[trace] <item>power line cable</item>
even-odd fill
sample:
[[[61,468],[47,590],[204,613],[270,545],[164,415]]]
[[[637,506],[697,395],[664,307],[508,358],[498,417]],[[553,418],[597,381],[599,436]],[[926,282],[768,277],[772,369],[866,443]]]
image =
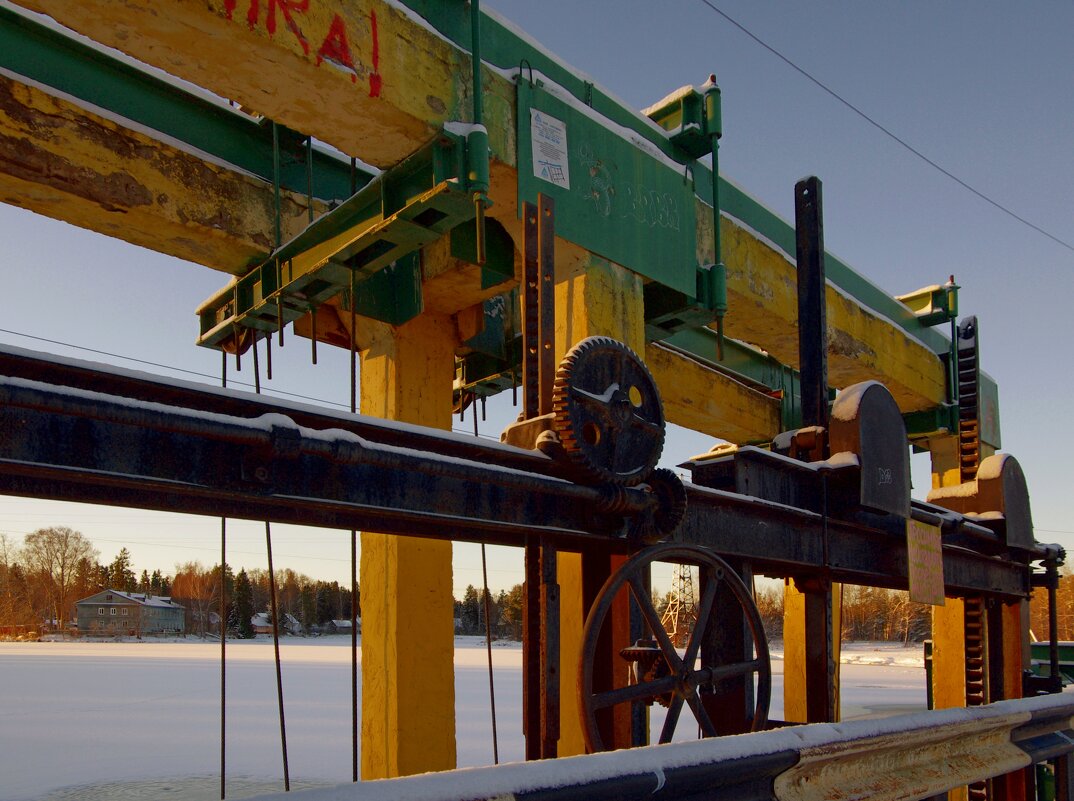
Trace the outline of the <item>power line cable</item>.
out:
[[[1010,209],[962,179],[920,151],[804,69],[722,10],[709,0],[699,0],[707,7],[837,101],[917,157],[974,195],[1012,218],[1070,251],[1074,252],[1074,245],[1053,234]]]

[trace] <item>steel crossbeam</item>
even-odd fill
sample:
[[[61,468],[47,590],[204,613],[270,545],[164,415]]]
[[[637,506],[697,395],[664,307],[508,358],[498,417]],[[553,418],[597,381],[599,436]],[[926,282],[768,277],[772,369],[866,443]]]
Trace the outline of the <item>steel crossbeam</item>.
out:
[[[597,545],[611,553],[627,553],[629,519],[652,508],[653,497],[642,488],[609,489],[575,484],[556,476],[557,464],[540,453],[360,416],[346,415],[183,382],[164,380],[69,360],[53,360],[9,347],[0,353],[0,493],[339,528],[370,528],[391,533],[523,545],[527,535],[539,535],[570,551]],[[783,577],[825,573],[836,579],[889,587],[907,586],[906,537],[891,518],[867,514],[827,520],[816,512],[728,492],[689,485],[687,516],[673,538],[750,561],[757,573]],[[945,581],[950,591],[1023,598],[1029,591],[1029,563],[1008,555],[994,555],[996,543],[979,551],[957,546],[944,546]],[[960,542],[989,542],[990,531],[948,512],[945,525],[950,533],[963,532]],[[915,515],[935,514],[920,506]]]

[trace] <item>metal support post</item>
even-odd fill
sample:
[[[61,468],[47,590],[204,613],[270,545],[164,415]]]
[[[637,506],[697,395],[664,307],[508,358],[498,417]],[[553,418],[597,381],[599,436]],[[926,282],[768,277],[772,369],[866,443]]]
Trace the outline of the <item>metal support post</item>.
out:
[[[530,538],[525,549],[525,591],[523,615],[523,663],[524,727],[527,760],[557,756],[559,729],[559,588],[556,580],[557,550],[543,538]],[[555,318],[554,295],[554,202],[542,193],[537,204],[524,203],[523,350],[523,418],[529,419],[551,413],[553,384],[555,376],[554,345]]]
[[[795,189],[799,337],[803,425],[827,428],[829,423],[825,273],[821,181],[814,176],[797,182]],[[837,720],[838,700],[837,668],[833,638],[838,636],[833,627],[833,593],[825,559],[824,575],[810,577],[798,588],[804,593],[803,608],[804,621],[799,633],[804,638],[805,706],[806,722],[831,722]],[[826,443],[818,455],[823,459],[827,454]],[[827,525],[823,535],[827,540]]]
[[[809,177],[797,183],[795,189],[799,342],[803,425],[827,427],[829,419],[828,391],[826,306],[823,225],[821,183],[817,177]]]
[[[559,666],[560,659],[559,590],[557,579],[557,550],[546,543],[541,548],[540,559],[541,577],[540,594],[541,616],[542,624],[540,634],[541,660],[541,758],[553,758],[557,756],[560,727],[560,689]]]

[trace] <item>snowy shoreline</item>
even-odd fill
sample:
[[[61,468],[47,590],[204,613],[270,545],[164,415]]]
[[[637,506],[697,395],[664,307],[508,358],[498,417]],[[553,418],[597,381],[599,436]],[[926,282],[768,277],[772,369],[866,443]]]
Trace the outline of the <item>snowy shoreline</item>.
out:
[[[220,643],[193,638],[123,642],[95,640],[0,643],[0,776],[4,777],[0,798],[27,801],[164,797],[193,801],[217,797],[220,741]],[[350,639],[347,634],[312,638],[286,637],[280,642],[291,778],[309,786],[350,781]],[[230,798],[279,788],[277,781],[282,774],[271,637],[227,642],[227,773]],[[925,684],[920,645],[905,647],[897,643],[844,643],[841,689],[843,718],[875,717],[925,709]],[[461,768],[493,763],[486,647],[481,636],[457,636],[454,654],[457,762]],[[518,642],[493,642],[500,762],[521,761],[524,756],[521,722],[522,650]],[[772,719],[782,718],[782,642],[773,642]],[[653,721],[663,720],[663,709],[654,706]]]

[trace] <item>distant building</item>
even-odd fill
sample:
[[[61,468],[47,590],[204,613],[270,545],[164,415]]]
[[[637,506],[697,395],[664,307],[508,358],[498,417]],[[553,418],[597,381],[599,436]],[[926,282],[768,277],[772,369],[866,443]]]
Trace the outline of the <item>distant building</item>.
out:
[[[273,630],[270,613],[266,612],[257,612],[250,619],[256,634],[272,634]],[[284,613],[281,617],[280,626],[281,633],[288,633],[294,635],[303,634],[303,627],[300,621],[292,615],[288,613]]]
[[[347,634],[351,634],[352,622],[348,619],[332,619],[325,627],[328,633]],[[357,629],[360,634],[361,631],[361,618],[357,619]]]
[[[78,628],[82,633],[121,634],[135,636],[146,634],[183,634],[185,629],[185,608],[168,597],[108,589],[76,602]]]

